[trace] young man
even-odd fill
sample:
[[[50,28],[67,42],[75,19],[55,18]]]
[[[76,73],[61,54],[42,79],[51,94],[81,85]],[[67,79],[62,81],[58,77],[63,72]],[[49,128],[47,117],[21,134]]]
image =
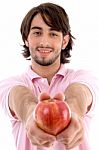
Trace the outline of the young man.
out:
[[[67,69],[65,64],[69,62],[70,54],[70,50],[72,50],[73,38],[71,32],[69,23],[69,19],[64,9],[56,4],[48,3],[44,3],[30,10],[27,14],[23,20],[21,27],[21,32],[24,45],[23,44],[24,49],[23,56],[28,59],[31,59],[31,65],[26,72],[21,75],[14,77],[8,79],[0,83],[0,102],[5,111],[9,117],[12,123],[13,133],[15,139],[17,150],[46,150],[44,149],[53,150],[63,150],[67,149],[80,150],[90,150],[90,146],[88,134],[89,126],[92,116],[94,112],[97,99],[97,87],[95,79],[87,72],[82,70],[75,71],[71,69]],[[71,110],[71,121],[68,127],[63,131],[56,136],[54,136],[45,132],[39,128],[34,120],[33,116],[33,112],[35,107],[40,100],[44,100],[49,97],[47,96],[59,98],[67,102]]]

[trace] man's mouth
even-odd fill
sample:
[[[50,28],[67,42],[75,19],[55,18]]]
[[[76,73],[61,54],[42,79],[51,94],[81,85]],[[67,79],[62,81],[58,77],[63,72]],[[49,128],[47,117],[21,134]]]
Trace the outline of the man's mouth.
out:
[[[52,49],[50,48],[38,48],[38,51],[42,52],[46,52],[44,53],[48,52],[52,52]]]
[[[45,56],[49,55],[52,51],[52,49],[50,48],[38,48],[38,53],[39,51],[40,55]]]

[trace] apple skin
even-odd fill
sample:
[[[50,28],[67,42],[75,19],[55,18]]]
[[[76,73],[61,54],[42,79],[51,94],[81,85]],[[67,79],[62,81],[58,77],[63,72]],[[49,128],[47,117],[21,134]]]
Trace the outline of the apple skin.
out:
[[[39,128],[40,128],[46,132],[50,134],[55,135],[55,136],[66,128],[70,122],[71,118],[71,112],[69,107],[67,103],[63,101],[56,99],[52,99],[48,98],[50,99],[44,100],[39,102],[35,108],[34,113],[33,112],[34,119],[36,122]]]

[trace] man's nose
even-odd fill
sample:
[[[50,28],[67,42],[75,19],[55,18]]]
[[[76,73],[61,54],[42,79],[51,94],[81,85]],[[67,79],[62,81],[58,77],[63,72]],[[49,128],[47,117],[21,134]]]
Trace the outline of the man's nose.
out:
[[[45,47],[49,46],[50,44],[50,40],[48,36],[46,35],[45,35],[41,37],[40,44],[41,45]]]

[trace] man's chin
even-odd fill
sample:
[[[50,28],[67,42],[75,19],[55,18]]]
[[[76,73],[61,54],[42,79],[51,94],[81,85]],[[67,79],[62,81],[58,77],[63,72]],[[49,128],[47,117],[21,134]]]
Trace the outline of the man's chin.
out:
[[[42,61],[36,61],[36,63],[37,63],[41,66],[48,66],[52,65],[52,61],[48,62],[44,61],[40,62]]]

